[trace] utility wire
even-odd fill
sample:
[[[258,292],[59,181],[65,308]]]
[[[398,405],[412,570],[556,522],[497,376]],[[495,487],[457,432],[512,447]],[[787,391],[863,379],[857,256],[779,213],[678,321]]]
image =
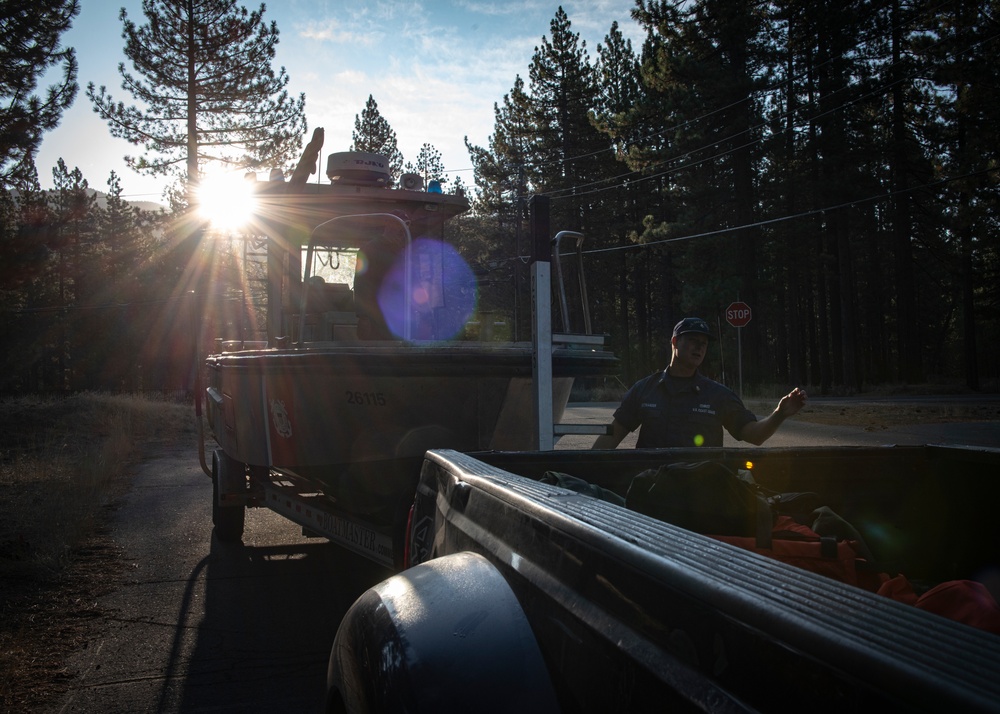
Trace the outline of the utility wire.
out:
[[[827,59],[811,67],[807,70],[802,70],[766,87],[754,90],[750,96],[733,102],[723,107],[709,111],[697,117],[637,139],[636,142],[644,142],[658,137],[666,133],[670,133],[694,123],[707,119],[718,113],[725,111],[741,103],[751,100],[753,94],[759,95],[759,99],[764,99],[787,87],[792,86],[810,74],[827,65],[844,58],[841,56],[832,56]],[[614,146],[600,151],[578,157],[572,157],[564,161],[572,161],[578,158],[584,158],[604,152],[615,151]],[[895,62],[888,62],[881,70],[892,70],[896,65],[907,62],[908,58]],[[836,89],[830,96],[834,96],[841,92],[854,88],[857,83]],[[949,0],[945,0],[927,12],[935,12],[939,9],[949,4]],[[944,42],[942,38],[930,44],[928,49],[936,47]],[[895,24],[894,29],[906,28],[908,23],[902,22]],[[911,33],[917,33],[922,31],[916,28],[911,28]]]
[[[712,237],[744,230],[763,227],[824,214],[886,199],[901,194],[937,188],[959,180],[992,174],[1000,174],[1000,168],[987,168],[903,189],[888,191],[881,194],[847,201],[841,203],[800,212],[795,214],[775,217],[737,226],[727,227],[645,243],[638,243],[581,251],[585,255],[590,255],[643,249],[648,247]],[[530,261],[530,255],[520,255],[507,258],[495,259],[496,269],[501,263],[518,262],[526,264]]]
[[[639,144],[696,124],[742,103],[753,100],[753,95],[758,95],[760,100],[772,95],[779,90],[800,80],[807,72],[802,71],[767,87],[756,90],[750,95],[692,118],[649,134],[630,143]],[[576,192],[583,188],[613,181],[625,180],[635,176],[640,180],[659,177],[666,173],[643,176],[651,167],[627,172],[581,185],[542,193],[555,199],[564,197],[558,194],[587,195],[593,191],[581,194]],[[892,80],[861,95],[832,108],[821,114],[802,118],[796,127],[832,112],[838,111],[866,98],[887,91],[900,82],[915,79],[920,75],[922,69],[918,68],[906,76]],[[564,164],[618,150],[615,146],[562,159],[557,159],[539,164],[540,167]],[[767,118],[740,133],[757,130],[792,114],[800,114],[809,107],[810,102],[798,106],[794,112],[787,112]],[[679,157],[674,157],[655,163],[652,167],[693,155],[715,144],[731,140],[740,134],[714,140],[705,146],[692,149]],[[855,82],[837,89],[824,99],[861,87],[861,83]],[[880,68],[880,75],[893,70],[897,65],[909,62],[909,58],[902,58],[899,63],[891,62]],[[996,39],[995,35],[972,44],[956,56],[970,51],[976,47]],[[772,140],[776,135],[772,134],[736,148],[740,149],[760,142]],[[813,73],[818,68],[842,58],[832,57],[808,70]],[[931,9],[931,13],[949,3],[943,2]],[[944,39],[939,39],[929,46],[935,47],[944,42]],[[611,190],[625,184],[619,184],[599,190]],[[910,23],[900,22],[896,27],[908,27]],[[711,156],[707,160],[717,158],[726,154]],[[920,28],[912,28],[913,33],[921,32]]]
[[[795,131],[819,119],[844,110],[864,100],[887,92],[900,83],[915,79],[923,72],[919,68],[905,76],[894,79],[819,113],[802,116],[793,127],[784,127],[778,132],[766,135],[699,160],[651,174],[647,173],[650,167],[640,170],[627,172],[573,187],[545,192],[537,195],[546,195],[555,200],[570,197],[579,197],[616,189],[624,186],[627,179],[631,183],[639,183],[695,167],[705,162],[723,158],[730,154],[766,141],[772,141],[790,131]],[[725,137],[717,138],[703,146],[694,148],[680,155],[655,163],[653,167],[688,158],[704,150],[733,140],[741,135],[751,133],[790,116],[802,115],[802,110],[810,105],[802,105],[794,110],[766,118],[752,126]],[[997,39],[999,32],[970,46],[956,56],[970,52],[978,46]],[[579,190],[618,180],[623,182],[583,192]],[[857,83],[839,89],[830,95],[857,88]]]
[[[903,189],[888,191],[881,194],[847,201],[837,204],[805,211],[795,214],[766,219],[743,225],[723,228],[645,243],[588,250],[583,254],[595,254],[630,250],[709,237],[801,219],[887,199],[900,194],[936,188],[958,180],[991,174],[1000,174],[1000,168],[987,168]]]

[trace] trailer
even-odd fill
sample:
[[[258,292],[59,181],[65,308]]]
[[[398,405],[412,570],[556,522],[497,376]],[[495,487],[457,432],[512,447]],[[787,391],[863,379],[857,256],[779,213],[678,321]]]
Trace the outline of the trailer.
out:
[[[424,452],[435,447],[464,451],[544,448],[561,427],[579,433],[582,427],[558,426],[575,378],[614,374],[618,362],[591,327],[581,257],[584,237],[574,232],[549,233],[546,205],[534,206],[532,340],[490,340],[489,328],[472,329],[478,283],[448,222],[470,208],[466,196],[423,187],[419,175],[404,176],[400,187],[391,188],[386,157],[345,151],[328,156],[326,184],[306,183],[298,169],[289,181],[262,182],[255,188],[257,240],[266,246],[266,340],[219,339],[205,363],[207,419],[217,445],[205,469],[213,481],[213,522],[218,539],[235,542],[243,536],[246,507],[265,507],[342,546],[389,567],[401,565],[403,532]],[[299,165],[315,164],[319,148],[314,139]],[[552,305],[559,305],[562,331],[552,332]],[[549,272],[554,254],[556,279]]]

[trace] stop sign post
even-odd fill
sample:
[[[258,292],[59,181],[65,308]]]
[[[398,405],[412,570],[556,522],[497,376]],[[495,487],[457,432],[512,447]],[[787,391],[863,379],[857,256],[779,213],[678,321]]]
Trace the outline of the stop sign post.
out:
[[[738,329],[738,358],[739,392],[741,400],[743,396],[742,389],[742,349],[741,340],[742,328],[750,321],[752,316],[751,309],[745,302],[737,301],[730,304],[726,311],[726,318],[729,323]]]

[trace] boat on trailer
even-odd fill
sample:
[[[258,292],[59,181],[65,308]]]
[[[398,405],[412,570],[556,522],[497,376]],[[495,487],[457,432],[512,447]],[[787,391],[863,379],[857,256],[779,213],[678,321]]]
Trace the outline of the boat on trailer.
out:
[[[419,176],[405,175],[400,188],[391,188],[386,157],[347,151],[329,156],[326,184],[304,182],[298,169],[290,181],[264,181],[256,185],[256,225],[266,244],[267,342],[216,339],[217,351],[207,357],[207,416],[225,461],[245,467],[253,506],[254,474],[296,480],[315,486],[329,500],[350,513],[373,517],[411,499],[424,452],[434,447],[466,451],[538,449],[538,429],[534,415],[537,341],[493,341],[471,329],[477,291],[476,278],[447,232],[447,221],[470,209],[466,196],[424,189]],[[559,423],[575,378],[611,374],[618,368],[614,355],[603,348],[603,336],[590,334],[585,288],[568,297],[557,245],[556,300],[568,323],[567,302],[585,315],[583,332],[554,335],[551,359],[552,417]],[[310,145],[300,164],[317,161],[318,148]]]

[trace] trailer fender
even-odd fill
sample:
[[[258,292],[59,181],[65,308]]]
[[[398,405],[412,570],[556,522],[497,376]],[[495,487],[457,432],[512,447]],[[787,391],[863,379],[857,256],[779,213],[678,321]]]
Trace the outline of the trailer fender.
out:
[[[338,629],[328,665],[327,712],[512,712],[558,712],[557,700],[542,655],[529,624],[515,596],[498,570],[480,555],[466,552],[445,556],[414,567],[392,577],[365,592],[348,610]]]
[[[247,490],[246,465],[237,461],[228,455],[221,449],[217,449],[213,452],[212,471],[212,483],[213,487],[212,514],[215,535],[222,542],[239,542],[245,530],[246,494]]]

